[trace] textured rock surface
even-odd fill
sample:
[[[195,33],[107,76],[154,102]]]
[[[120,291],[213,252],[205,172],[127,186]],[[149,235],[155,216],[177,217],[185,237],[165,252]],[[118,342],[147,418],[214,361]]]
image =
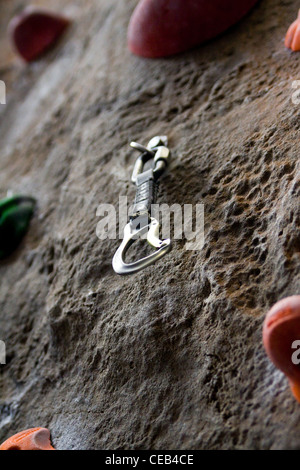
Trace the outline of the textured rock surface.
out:
[[[56,449],[149,449],[263,449],[300,448],[300,407],[291,396],[286,378],[268,361],[262,346],[261,328],[265,313],[281,297],[299,293],[300,269],[299,214],[299,137],[300,107],[292,104],[292,81],[300,78],[300,56],[284,49],[283,37],[299,6],[297,0],[263,0],[237,27],[211,43],[192,52],[167,60],[147,61],[130,55],[126,47],[126,29],[136,1],[102,0],[36,2],[61,8],[76,19],[59,47],[36,64],[26,68],[7,50],[4,30],[9,18],[26,5],[25,1],[0,2],[0,79],[7,81],[7,106],[0,106],[1,165],[0,182],[1,197],[9,190],[34,195],[40,204],[29,234],[15,256],[0,265],[0,338],[7,343],[7,365],[0,367],[0,442],[22,429],[38,426],[49,427]],[[164,180],[163,203],[205,203],[206,229],[205,248],[199,252],[184,251],[184,242],[176,242],[172,253],[155,266],[131,278],[120,278],[112,272],[111,259],[119,241],[100,242],[96,236],[96,207],[102,202],[117,203],[119,195],[135,194],[128,181],[135,158],[127,144],[133,138],[143,142],[161,131],[169,135],[174,155],[169,177]]]

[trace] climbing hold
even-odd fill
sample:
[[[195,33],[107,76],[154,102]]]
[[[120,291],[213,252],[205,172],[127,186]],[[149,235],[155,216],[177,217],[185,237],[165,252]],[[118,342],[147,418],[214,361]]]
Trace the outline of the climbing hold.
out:
[[[50,433],[48,429],[37,427],[19,433],[11,437],[7,440],[0,446],[0,450],[55,450],[52,446],[50,440]]]
[[[258,0],[197,0],[141,0],[134,12],[130,22],[128,33],[128,44],[131,51],[137,55],[151,58],[168,56],[185,51],[208,40],[213,38],[226,30],[237,22],[256,4]]]
[[[299,11],[297,20],[294,21],[288,30],[286,36],[285,41],[285,45],[286,47],[291,49],[294,51],[300,51],[300,9]]]
[[[275,304],[266,317],[263,329],[263,340],[266,351],[268,355],[277,368],[279,369],[288,377],[293,395],[300,403],[300,369],[295,356],[300,356],[299,352],[300,344],[300,296],[293,296],[284,299]]]
[[[8,28],[8,32],[15,50],[27,63],[35,60],[40,56],[56,42],[63,33],[71,21],[60,15],[54,13],[48,10],[33,6],[30,6],[25,8],[21,14],[13,18],[9,24]]]
[[[7,198],[0,201],[0,260],[10,255],[17,247],[26,233],[35,208],[36,202],[33,198],[22,196],[12,196],[14,197]]]

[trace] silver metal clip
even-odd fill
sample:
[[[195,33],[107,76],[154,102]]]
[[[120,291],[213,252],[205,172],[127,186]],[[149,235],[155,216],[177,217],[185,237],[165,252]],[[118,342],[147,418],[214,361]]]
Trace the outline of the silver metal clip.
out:
[[[116,273],[122,275],[135,273],[145,268],[154,263],[170,251],[172,247],[170,239],[162,240],[159,239],[159,233],[160,227],[158,221],[151,216],[151,207],[156,201],[158,186],[158,179],[163,174],[167,167],[170,154],[168,147],[168,140],[166,136],[158,136],[151,139],[147,147],[134,142],[131,143],[131,147],[137,150],[141,153],[135,164],[132,176],[132,182],[136,184],[137,188],[137,192],[134,206],[130,218],[130,222],[125,226],[123,242],[116,253],[113,259],[113,268]],[[125,258],[128,250],[137,239],[146,239],[150,245],[157,250],[151,254],[133,263],[126,263]],[[145,172],[144,167],[152,158],[153,162],[153,167]]]

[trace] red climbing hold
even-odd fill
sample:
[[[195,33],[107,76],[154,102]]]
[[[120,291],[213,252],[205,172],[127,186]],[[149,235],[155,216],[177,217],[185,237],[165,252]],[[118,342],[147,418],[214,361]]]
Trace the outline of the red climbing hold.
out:
[[[11,21],[8,27],[8,31],[15,51],[26,61],[29,62],[33,61],[39,57],[55,43],[63,33],[71,21],[60,15],[54,13],[48,10],[32,6],[28,6],[20,15],[14,17]]]
[[[275,304],[266,317],[263,329],[263,340],[266,351],[270,358],[277,368],[281,370],[288,378],[291,386],[292,392],[297,400],[300,402],[300,370],[299,366],[300,346],[300,296],[293,296],[284,299]]]
[[[226,30],[237,22],[256,4],[258,0],[175,0],[141,0],[134,12],[130,22],[128,34],[128,42],[130,50],[136,55],[153,58],[167,56],[185,51],[208,40],[213,38]]]

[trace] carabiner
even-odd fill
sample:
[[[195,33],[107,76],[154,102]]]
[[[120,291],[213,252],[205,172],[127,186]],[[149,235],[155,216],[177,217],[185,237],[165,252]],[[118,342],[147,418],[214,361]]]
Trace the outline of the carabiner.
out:
[[[159,240],[159,233],[160,227],[158,221],[151,216],[151,207],[156,201],[158,189],[158,179],[167,168],[170,152],[167,146],[169,141],[165,135],[152,138],[147,147],[134,142],[131,143],[131,147],[141,152],[141,156],[137,159],[132,176],[132,182],[136,184],[137,188],[135,203],[130,216],[130,222],[125,226],[123,242],[116,253],[113,259],[113,268],[117,274],[123,275],[136,273],[154,263],[171,250],[171,239]],[[155,252],[133,263],[126,263],[125,258],[128,250],[135,240],[143,238],[147,233],[146,240],[153,247],[157,249]],[[144,165],[153,158],[153,167],[148,170],[144,170]]]
[[[170,238],[162,241],[158,238],[159,230],[159,224],[157,220],[152,217],[149,224],[139,229],[134,228],[131,223],[127,224],[124,231],[124,238],[122,243],[115,255],[113,259],[113,267],[116,273],[121,275],[132,274],[137,272],[153,264],[170,251],[172,247]],[[147,231],[147,242],[153,247],[158,249],[151,254],[133,263],[126,263],[125,257],[128,250],[136,240],[142,237]]]

